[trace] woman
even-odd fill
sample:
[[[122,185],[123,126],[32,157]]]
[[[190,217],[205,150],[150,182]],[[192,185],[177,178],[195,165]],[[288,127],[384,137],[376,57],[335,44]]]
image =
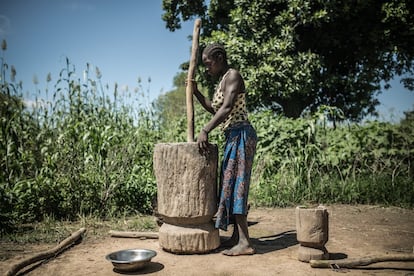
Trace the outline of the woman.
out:
[[[222,253],[231,256],[255,254],[255,250],[251,244],[248,231],[247,216],[247,205],[251,171],[257,140],[256,132],[248,120],[246,108],[246,93],[243,78],[237,70],[229,67],[225,49],[221,44],[211,44],[206,47],[201,55],[208,74],[219,79],[219,83],[211,101],[203,96],[197,88],[196,82],[192,82],[194,86],[194,94],[200,103],[206,110],[215,116],[204,126],[198,136],[197,141],[201,150],[207,150],[209,132],[220,125],[225,135],[226,140],[220,177],[220,196],[215,227],[226,230],[232,216],[235,221],[234,230],[231,238],[222,244],[222,247],[230,247]]]

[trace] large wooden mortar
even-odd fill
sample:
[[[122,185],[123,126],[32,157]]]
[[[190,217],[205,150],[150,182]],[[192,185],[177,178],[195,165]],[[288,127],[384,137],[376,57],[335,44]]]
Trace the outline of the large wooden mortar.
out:
[[[217,210],[217,174],[218,150],[216,145],[210,145],[208,153],[201,154],[197,143],[193,142],[185,143],[165,143],[155,145],[153,160],[157,186],[158,212],[164,222],[159,231],[159,242],[161,247],[168,251],[176,253],[205,253],[217,248],[220,243],[218,230],[214,228],[212,219]]]

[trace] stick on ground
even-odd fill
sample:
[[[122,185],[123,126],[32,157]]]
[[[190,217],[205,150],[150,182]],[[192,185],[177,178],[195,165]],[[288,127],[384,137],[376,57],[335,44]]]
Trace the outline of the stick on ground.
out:
[[[55,247],[46,251],[41,252],[33,256],[23,260],[13,265],[5,274],[8,276],[16,275],[18,271],[29,265],[33,264],[42,260],[48,259],[55,256],[73,244],[79,240],[86,231],[86,228],[82,228],[77,231],[73,233],[67,238],[62,241]]]
[[[158,236],[158,232],[142,232],[124,231],[116,231],[112,230],[108,233],[112,236],[111,237],[130,238],[149,239],[158,239],[159,235]]]
[[[364,266],[369,265],[374,263],[392,261],[414,261],[414,254],[391,254],[389,255],[385,255],[357,258],[337,260],[311,260],[309,263],[312,268],[354,268],[360,266]]]

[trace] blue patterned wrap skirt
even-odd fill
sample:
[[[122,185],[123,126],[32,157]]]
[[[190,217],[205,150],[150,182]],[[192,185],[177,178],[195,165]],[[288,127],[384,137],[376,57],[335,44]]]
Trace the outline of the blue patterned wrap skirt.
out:
[[[236,214],[247,215],[247,205],[248,197],[253,161],[256,149],[257,139],[256,131],[249,122],[243,122],[230,127],[225,130],[226,144],[225,142],[220,178],[219,200],[217,213],[215,227],[227,231],[227,227],[230,223],[230,218]]]

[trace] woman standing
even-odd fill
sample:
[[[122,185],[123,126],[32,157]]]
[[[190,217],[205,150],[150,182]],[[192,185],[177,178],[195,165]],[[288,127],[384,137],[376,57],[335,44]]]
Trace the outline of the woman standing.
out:
[[[219,79],[219,83],[211,101],[203,96],[197,88],[196,82],[192,82],[194,86],[194,94],[200,103],[206,110],[214,115],[210,121],[204,126],[198,136],[197,142],[201,150],[207,150],[209,132],[220,125],[226,139],[220,177],[220,194],[216,224],[216,228],[227,230],[231,216],[235,221],[234,230],[230,239],[223,243],[221,247],[230,247],[222,253],[231,256],[255,254],[255,250],[251,244],[248,231],[247,216],[247,205],[251,173],[257,140],[256,132],[248,120],[246,105],[246,93],[243,79],[239,72],[228,65],[226,52],[223,46],[219,44],[211,44],[206,47],[201,55],[208,74]]]

